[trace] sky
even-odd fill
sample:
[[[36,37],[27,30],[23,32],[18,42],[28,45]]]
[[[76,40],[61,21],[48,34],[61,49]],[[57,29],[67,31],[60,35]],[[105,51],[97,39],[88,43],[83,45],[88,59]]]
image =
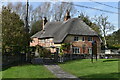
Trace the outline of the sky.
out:
[[[78,11],[82,11],[85,12],[87,15],[90,16],[91,18],[94,17],[96,15],[96,16],[99,16],[99,15],[103,14],[104,16],[108,16],[108,21],[111,22],[111,24],[113,24],[117,30],[118,29],[118,14],[111,14],[111,13],[101,12],[101,11],[93,10],[93,9],[80,8],[80,7],[77,7]],[[81,2],[81,3],[77,3],[77,4],[80,4],[85,6],[94,7],[94,8],[102,9],[102,10],[108,10],[108,11],[117,12],[118,13],[118,9],[114,9],[115,8],[107,7],[108,6],[100,5],[100,4],[97,4],[92,2]],[[114,6],[114,7],[118,7],[118,3],[117,2],[101,2],[105,4],[108,4],[108,5]],[[76,4],[76,3],[75,3]]]
[[[115,31],[118,30],[118,14],[110,13],[103,12],[91,9],[80,7],[76,6],[75,8],[77,9],[77,12],[74,17],[77,17],[78,16],[80,12],[85,12],[86,14],[87,15],[91,18],[95,16],[95,15],[98,16],[102,14],[105,16],[108,16],[108,20],[111,24],[115,26]],[[81,5],[89,7],[97,8],[100,9],[114,12],[119,13],[118,10],[119,9],[109,7],[104,5],[98,4],[89,0],[90,1],[82,2],[81,1],[75,2],[76,1],[72,2],[77,5]],[[109,5],[115,7],[119,8],[118,7],[118,1],[116,0],[112,1],[112,0],[108,2],[102,2],[101,0],[97,0],[97,2],[98,2]],[[30,1],[30,5],[31,5],[35,8],[40,5],[43,0],[42,1],[40,0],[39,2],[39,0],[36,2]],[[9,2],[7,1],[2,3],[4,4],[5,5]],[[58,0],[54,0],[52,1],[55,5],[55,1],[59,1]],[[110,31],[109,33],[111,33]]]
[[[113,24],[115,26],[115,30],[119,29],[118,28],[118,14],[113,14],[99,11],[91,9],[89,9],[78,7],[76,5],[75,9],[76,7],[77,11],[75,18],[76,17],[78,16],[80,12],[85,12],[85,14],[89,16],[91,18],[93,18],[96,14],[98,16],[102,14],[105,16],[108,16],[108,21],[112,23],[110,24]],[[96,8],[110,11],[118,13],[118,9],[113,8],[102,5],[92,2],[74,2],[74,4],[87,6]],[[100,2],[102,3],[113,6],[114,7],[118,7],[118,2]],[[29,3],[35,7],[36,7],[41,4],[36,2],[33,2]]]

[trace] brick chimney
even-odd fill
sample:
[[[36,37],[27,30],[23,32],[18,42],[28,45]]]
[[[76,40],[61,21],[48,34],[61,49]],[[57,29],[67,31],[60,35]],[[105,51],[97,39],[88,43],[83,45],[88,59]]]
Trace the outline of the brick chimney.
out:
[[[71,18],[69,10],[67,10],[64,18],[64,21],[66,21]]]
[[[43,31],[45,29],[45,25],[47,22],[47,18],[45,16],[43,19]]]

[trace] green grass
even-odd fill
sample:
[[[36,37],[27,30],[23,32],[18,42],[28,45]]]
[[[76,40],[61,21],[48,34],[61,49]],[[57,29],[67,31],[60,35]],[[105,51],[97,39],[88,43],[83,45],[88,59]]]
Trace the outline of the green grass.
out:
[[[98,59],[98,61],[94,61],[94,63],[91,63],[90,59],[81,59],[83,60],[78,60],[67,62],[66,62],[63,64],[59,64],[62,68],[64,70],[74,75],[75,75],[80,78],[118,78],[120,75],[120,73],[118,71],[118,60],[116,59]]]
[[[6,70],[2,71],[2,78],[55,78],[55,76],[48,70],[46,70],[48,69],[41,65],[25,65],[23,66],[17,66],[9,68]]]

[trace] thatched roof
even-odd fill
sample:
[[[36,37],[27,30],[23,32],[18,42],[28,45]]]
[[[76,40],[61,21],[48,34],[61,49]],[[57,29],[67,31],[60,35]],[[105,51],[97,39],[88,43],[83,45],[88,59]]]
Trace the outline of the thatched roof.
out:
[[[66,21],[58,22],[50,22],[46,23],[44,31],[42,31],[44,30],[40,31],[31,37],[32,38],[36,37],[39,38],[50,38],[50,37],[54,38],[54,42],[57,43],[61,43],[67,35],[71,34],[72,35],[81,35],[94,36],[98,36],[98,34],[87,25],[79,18],[72,18],[74,19],[70,19]]]

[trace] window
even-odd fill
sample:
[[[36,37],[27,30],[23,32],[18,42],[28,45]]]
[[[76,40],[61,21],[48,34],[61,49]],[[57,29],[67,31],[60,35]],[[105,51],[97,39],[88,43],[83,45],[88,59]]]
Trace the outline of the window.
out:
[[[85,41],[85,37],[82,37],[82,41]]]
[[[74,37],[74,41],[85,41],[85,37],[78,36],[80,37],[76,36]]]
[[[45,39],[41,39],[41,43],[45,43]]]
[[[74,41],[78,41],[79,39],[78,35],[77,37],[76,35],[74,38]]]
[[[92,48],[88,48],[88,53],[91,54],[92,54]]]
[[[48,43],[50,42],[49,39],[45,39],[45,42]]]
[[[92,41],[92,37],[88,37],[88,41]]]
[[[76,47],[73,47],[73,53],[75,54],[80,53],[80,48]]]
[[[58,53],[60,53],[60,47],[58,47],[57,49],[56,47],[56,51],[58,48]]]

